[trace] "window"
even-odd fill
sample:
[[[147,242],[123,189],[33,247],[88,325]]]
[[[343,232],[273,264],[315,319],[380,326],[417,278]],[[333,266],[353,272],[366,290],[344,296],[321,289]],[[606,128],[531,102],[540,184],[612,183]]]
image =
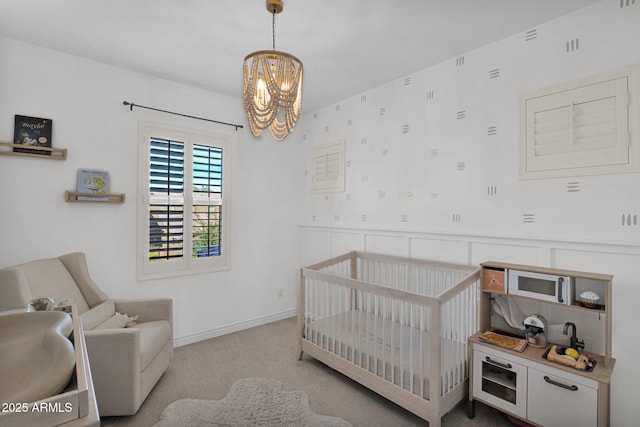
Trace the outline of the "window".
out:
[[[229,138],[225,136],[169,128],[142,122],[139,127],[139,171],[138,253],[139,259],[138,278],[143,279],[219,270],[227,268],[228,260],[228,207],[226,202],[229,198]]]
[[[637,71],[630,67],[540,90],[521,96],[521,121],[520,178],[541,178],[628,172],[638,172],[639,168],[638,149],[631,139],[636,136],[632,129],[637,125],[633,112],[637,107],[632,94],[636,89]]]
[[[345,191],[345,139],[335,141],[316,145],[311,148],[311,171],[310,190],[313,194]]]

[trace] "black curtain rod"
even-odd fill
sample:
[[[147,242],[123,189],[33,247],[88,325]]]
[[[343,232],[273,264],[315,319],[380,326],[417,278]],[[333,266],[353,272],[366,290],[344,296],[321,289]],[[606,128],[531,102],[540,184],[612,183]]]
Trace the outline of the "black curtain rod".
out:
[[[130,107],[130,111],[132,111],[134,107],[142,108],[176,115],[215,123],[235,127],[236,132],[239,128],[243,129],[243,125],[236,124],[218,121],[216,120],[210,119],[179,113],[174,112],[141,105],[134,104],[127,101],[123,101],[123,105]]]

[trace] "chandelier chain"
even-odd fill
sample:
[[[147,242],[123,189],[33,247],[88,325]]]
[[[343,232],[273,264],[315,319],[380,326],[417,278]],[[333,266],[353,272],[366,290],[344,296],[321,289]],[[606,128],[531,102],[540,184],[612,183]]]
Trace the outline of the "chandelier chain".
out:
[[[274,52],[276,50],[275,43],[275,29],[276,23],[275,25],[276,16],[275,7],[274,10],[272,14],[272,32],[273,44],[273,48]]]

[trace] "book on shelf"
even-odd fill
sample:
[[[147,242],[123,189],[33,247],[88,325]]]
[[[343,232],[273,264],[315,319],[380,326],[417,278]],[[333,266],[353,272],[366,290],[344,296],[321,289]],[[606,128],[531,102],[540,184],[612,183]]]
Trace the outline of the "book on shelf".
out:
[[[110,177],[109,172],[101,170],[78,169],[77,187],[77,191],[84,194],[78,196],[76,200],[108,200],[108,194],[110,191]]]
[[[478,336],[478,339],[483,342],[495,345],[512,350],[519,352],[522,352],[526,348],[527,344],[527,340],[523,338],[519,338],[505,335],[492,331],[488,331]]]
[[[28,149],[28,147],[41,147],[52,148],[52,120],[50,119],[25,116],[19,115],[15,115],[14,134],[14,144],[24,146],[25,148],[14,147],[14,152],[18,152],[43,155],[51,155],[51,151]]]

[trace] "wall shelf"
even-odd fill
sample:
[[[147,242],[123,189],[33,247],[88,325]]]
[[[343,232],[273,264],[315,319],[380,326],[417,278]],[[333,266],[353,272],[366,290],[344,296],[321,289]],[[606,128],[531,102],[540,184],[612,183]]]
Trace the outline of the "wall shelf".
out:
[[[75,192],[69,191],[65,191],[65,202],[78,203],[124,203],[125,199],[125,194],[113,194],[111,193],[98,195],[94,193]]]
[[[66,160],[67,156],[67,149],[63,148],[29,146],[4,142],[0,142],[0,147],[8,147],[9,149],[0,148],[0,155],[8,155],[26,157],[40,158],[58,160]],[[25,152],[13,151],[14,148],[33,151],[35,152]]]

